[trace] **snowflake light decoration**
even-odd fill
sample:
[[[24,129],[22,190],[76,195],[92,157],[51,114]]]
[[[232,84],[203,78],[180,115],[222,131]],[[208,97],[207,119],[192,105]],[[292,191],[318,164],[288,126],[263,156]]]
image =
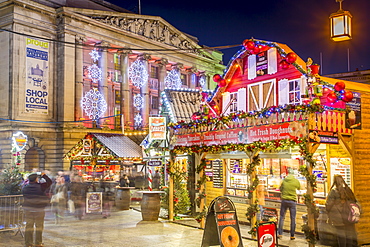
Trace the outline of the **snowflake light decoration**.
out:
[[[133,99],[133,103],[134,107],[138,110],[142,109],[144,106],[144,97],[139,94],[136,94]]]
[[[135,117],[134,118],[135,122],[135,126],[140,126],[143,120],[142,115],[141,117],[140,113],[137,113]]]
[[[147,70],[147,69],[144,63],[141,59],[136,59],[129,68],[129,78],[132,82],[134,86],[140,88],[146,83],[147,83],[149,76]]]
[[[202,86],[203,87],[206,83],[206,77],[203,75],[201,75],[199,79],[199,83],[201,87]]]
[[[181,81],[180,72],[176,69],[172,69],[171,72],[170,70],[164,80],[165,86],[172,89],[177,89],[181,88],[182,83]]]
[[[89,54],[92,60],[95,62],[101,57],[96,49],[93,49]]]
[[[103,96],[97,89],[98,88],[93,88],[85,94],[85,95],[81,100],[81,106],[85,113],[91,119],[99,119],[106,112],[107,108],[107,104]]]
[[[92,64],[94,65],[88,67],[88,71],[89,73],[88,75],[94,83],[96,83],[102,79],[102,72],[101,68],[99,68],[96,64]]]

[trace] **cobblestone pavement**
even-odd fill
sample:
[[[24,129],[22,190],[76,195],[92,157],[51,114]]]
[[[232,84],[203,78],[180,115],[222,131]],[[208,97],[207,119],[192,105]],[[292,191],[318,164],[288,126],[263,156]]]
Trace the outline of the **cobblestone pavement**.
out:
[[[196,221],[192,219],[185,219],[172,222],[160,219],[154,222],[142,221],[141,212],[135,209],[112,212],[111,216],[105,219],[99,214],[91,214],[87,215],[81,220],[76,219],[73,215],[66,215],[60,223],[55,224],[54,218],[50,211],[47,212],[45,220],[45,227],[43,237],[44,243],[46,247],[61,247],[65,246],[76,247],[114,247],[118,246],[133,247],[145,247],[149,246],[164,247],[200,247],[202,242],[203,233],[203,229],[199,229]],[[0,246],[13,247],[24,246],[24,239],[20,233],[10,232],[0,232]],[[289,240],[288,234],[284,233],[283,239],[279,241],[279,245],[284,246],[308,246],[302,235],[298,235],[295,241]],[[257,246],[257,241],[248,238],[249,226],[240,225],[244,246]]]

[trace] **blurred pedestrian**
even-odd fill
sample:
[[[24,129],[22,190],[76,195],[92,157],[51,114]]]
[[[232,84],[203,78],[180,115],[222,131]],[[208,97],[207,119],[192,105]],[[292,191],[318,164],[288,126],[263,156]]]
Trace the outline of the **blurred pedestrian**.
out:
[[[290,239],[293,240],[295,239],[296,217],[297,190],[300,190],[300,182],[291,174],[289,174],[283,181],[280,187],[281,195],[281,200],[280,215],[278,227],[278,238],[282,238],[284,222],[284,220],[287,209],[289,209],[290,215]]]
[[[51,199],[52,207],[53,211],[55,215],[55,223],[59,223],[61,219],[63,219],[65,215],[65,212],[67,204],[67,185],[65,184],[65,180],[63,176],[58,175],[56,178],[56,182],[57,183],[53,184],[53,188],[52,192],[53,194]]]
[[[70,191],[71,193],[70,198],[73,202],[75,207],[75,217],[81,220],[84,214],[85,203],[86,201],[87,186],[82,182],[82,178],[80,176],[76,175],[77,176],[74,176],[71,183],[70,184]]]
[[[337,235],[338,247],[347,247],[358,246],[357,241],[357,235],[354,223],[348,223],[342,219],[349,216],[345,214],[344,206],[345,207],[347,201],[353,202],[357,201],[353,192],[346,183],[341,175],[335,175],[333,181],[331,188],[326,201],[326,209],[329,218],[329,222],[335,227]]]
[[[119,183],[120,181],[120,187],[129,187],[130,181],[128,178],[129,177],[125,174],[123,174],[122,178],[121,176]]]
[[[101,191],[103,195],[103,211],[102,213],[104,218],[110,217],[111,213],[111,210],[113,206],[115,198],[114,188],[113,188],[107,183],[103,181],[100,181],[100,186],[99,191]]]
[[[43,246],[42,239],[42,235],[44,226],[45,208],[49,203],[49,199],[45,192],[51,185],[52,183],[51,179],[43,172],[39,175],[46,181],[44,183],[40,183],[38,174],[33,173],[28,176],[28,184],[23,187],[22,192],[24,200],[23,205],[25,221],[26,221],[25,234],[25,247],[38,246]],[[34,230],[35,232],[35,243],[34,240]]]

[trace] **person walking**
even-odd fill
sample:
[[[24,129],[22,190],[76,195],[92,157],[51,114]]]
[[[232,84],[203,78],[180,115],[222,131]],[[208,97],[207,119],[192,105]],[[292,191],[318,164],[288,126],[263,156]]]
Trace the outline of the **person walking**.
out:
[[[354,194],[346,183],[341,175],[335,175],[333,179],[333,183],[327,198],[326,205],[326,210],[328,214],[329,222],[336,228],[338,247],[347,247],[358,246],[355,225],[354,223],[349,223],[342,220],[346,217],[344,207],[347,201],[353,202],[357,202]]]
[[[77,176],[74,176],[71,183],[70,184],[70,190],[71,194],[70,198],[73,202],[75,207],[75,217],[81,220],[84,214],[85,203],[86,199],[87,187],[82,181],[82,179],[80,176],[76,175]]]
[[[39,176],[37,173],[33,173],[28,176],[29,183],[23,187],[22,192],[24,200],[23,205],[25,221],[26,221],[25,232],[25,247],[38,246],[43,246],[42,239],[42,235],[44,227],[45,208],[49,203],[49,199],[45,192],[51,185],[52,183],[51,179],[43,172],[38,174],[45,180],[44,184],[39,182]],[[35,243],[34,240],[34,231],[36,231],[35,236]]]
[[[278,226],[278,238],[282,238],[284,222],[284,220],[287,209],[289,209],[290,215],[290,239],[293,240],[295,239],[296,217],[297,190],[300,190],[300,182],[291,174],[289,174],[283,181],[280,187],[281,195],[281,199],[280,216]]]
[[[65,178],[62,176],[57,176],[56,179],[55,187],[53,189],[53,195],[51,200],[52,204],[52,206],[55,216],[55,222],[57,225],[60,221],[60,220],[64,218],[67,204],[67,186],[65,183]]]

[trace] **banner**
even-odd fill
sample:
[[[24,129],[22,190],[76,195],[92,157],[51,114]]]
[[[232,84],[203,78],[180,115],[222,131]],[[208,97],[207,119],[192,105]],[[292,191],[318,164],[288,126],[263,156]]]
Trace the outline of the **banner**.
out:
[[[149,117],[149,140],[165,140],[166,138],[166,118],[164,117]]]
[[[48,59],[49,51],[49,44],[50,43],[30,38],[26,38],[26,75],[25,98],[25,112],[30,113],[35,113],[48,114],[48,104],[49,74],[49,57]]]

